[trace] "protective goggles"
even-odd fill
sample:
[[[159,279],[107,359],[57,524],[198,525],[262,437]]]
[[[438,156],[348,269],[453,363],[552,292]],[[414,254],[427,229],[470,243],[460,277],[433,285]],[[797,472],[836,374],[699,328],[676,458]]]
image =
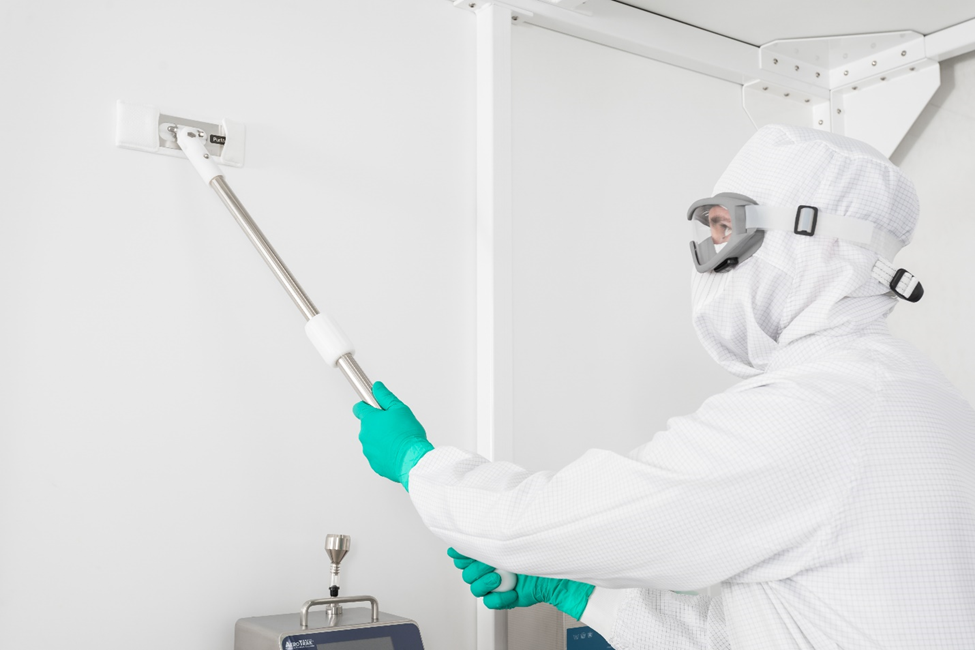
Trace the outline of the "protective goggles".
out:
[[[690,244],[692,260],[696,269],[702,273],[712,271],[718,273],[730,271],[761,248],[765,232],[769,230],[782,230],[800,236],[838,238],[878,253],[879,259],[873,270],[873,275],[900,297],[911,302],[917,302],[923,294],[923,287],[912,274],[903,269],[898,269],[890,262],[902,247],[901,242],[891,234],[866,221],[843,216],[823,213],[815,206],[800,205],[796,208],[759,205],[747,196],[733,193],[722,193],[713,197],[696,201],[686,212],[693,232]]]

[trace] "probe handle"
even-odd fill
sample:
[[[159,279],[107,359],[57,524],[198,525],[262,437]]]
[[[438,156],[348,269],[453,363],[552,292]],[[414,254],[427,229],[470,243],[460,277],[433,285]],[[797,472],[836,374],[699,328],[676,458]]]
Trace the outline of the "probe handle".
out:
[[[517,583],[517,577],[514,573],[496,568],[496,573],[501,576],[501,582],[499,586],[492,591],[494,592],[506,592],[514,589]]]

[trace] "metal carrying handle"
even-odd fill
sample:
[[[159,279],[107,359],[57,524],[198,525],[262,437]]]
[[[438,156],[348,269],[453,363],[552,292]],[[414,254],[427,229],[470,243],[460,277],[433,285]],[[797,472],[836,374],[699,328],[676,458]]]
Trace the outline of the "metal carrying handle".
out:
[[[379,608],[377,599],[371,596],[350,596],[346,597],[322,598],[309,600],[304,603],[300,611],[300,625],[302,629],[308,629],[308,620],[309,610],[313,607],[325,605],[335,605],[362,602],[371,602],[372,620],[374,623],[379,621]]]

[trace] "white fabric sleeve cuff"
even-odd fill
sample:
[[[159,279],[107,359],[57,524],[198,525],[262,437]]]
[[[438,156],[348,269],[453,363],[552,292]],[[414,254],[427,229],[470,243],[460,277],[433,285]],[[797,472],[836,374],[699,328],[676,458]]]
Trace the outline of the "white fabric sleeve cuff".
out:
[[[589,598],[588,602],[580,621],[594,630],[608,640],[612,637],[618,617],[620,607],[630,597],[640,590],[634,589],[611,589],[599,587],[595,587]]]

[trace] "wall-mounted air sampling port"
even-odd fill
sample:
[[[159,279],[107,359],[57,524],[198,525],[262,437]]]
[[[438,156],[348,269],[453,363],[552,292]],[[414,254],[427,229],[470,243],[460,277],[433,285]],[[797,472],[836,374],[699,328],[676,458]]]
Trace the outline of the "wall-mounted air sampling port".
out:
[[[194,129],[203,142],[207,154],[219,164],[240,167],[244,161],[245,128],[243,124],[224,119],[219,123],[163,114],[154,107],[118,101],[117,108],[116,144],[121,147],[182,157],[183,152],[176,140],[176,131],[182,127]]]
[[[181,126],[194,128],[199,136],[203,139],[205,148],[210,155],[218,158],[222,156],[224,147],[227,141],[227,136],[220,125],[164,115],[160,114],[159,119],[159,125],[160,147],[179,149],[175,136],[175,129]]]

